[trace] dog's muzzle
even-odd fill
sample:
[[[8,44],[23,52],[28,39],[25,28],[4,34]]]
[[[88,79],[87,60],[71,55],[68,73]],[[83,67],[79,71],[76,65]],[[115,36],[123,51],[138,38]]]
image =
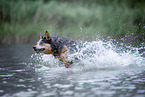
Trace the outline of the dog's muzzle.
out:
[[[37,51],[36,47],[34,45],[33,47],[34,51]]]
[[[33,46],[34,51],[38,53],[45,50],[45,48],[37,49],[36,50],[36,46]]]

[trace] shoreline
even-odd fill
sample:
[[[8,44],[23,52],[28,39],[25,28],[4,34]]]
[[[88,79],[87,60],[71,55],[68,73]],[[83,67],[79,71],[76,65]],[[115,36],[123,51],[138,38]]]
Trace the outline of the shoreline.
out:
[[[130,35],[126,36],[114,36],[116,37],[108,36],[104,36],[97,38],[90,38],[86,39],[88,38],[83,38],[84,37],[86,36],[83,36],[82,39],[73,39],[73,37],[63,37],[66,38],[71,39],[77,42],[78,41],[87,41],[88,42],[93,41],[97,39],[97,40],[108,41],[112,40],[113,41],[121,41],[126,42],[124,41],[129,42],[135,42],[140,43],[141,42],[145,42],[145,36],[143,35]],[[0,45],[4,45],[19,44],[34,44],[39,40],[39,36],[35,37],[25,38],[18,37],[20,38],[16,37],[6,37],[2,40],[1,38],[0,40]]]

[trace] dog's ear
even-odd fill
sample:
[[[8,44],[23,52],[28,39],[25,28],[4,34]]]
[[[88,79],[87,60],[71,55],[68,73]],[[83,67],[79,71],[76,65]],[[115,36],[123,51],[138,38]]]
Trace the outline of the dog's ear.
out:
[[[47,40],[51,40],[51,38],[47,30],[45,33],[45,36]]]
[[[42,39],[43,38],[40,32],[40,39]]]

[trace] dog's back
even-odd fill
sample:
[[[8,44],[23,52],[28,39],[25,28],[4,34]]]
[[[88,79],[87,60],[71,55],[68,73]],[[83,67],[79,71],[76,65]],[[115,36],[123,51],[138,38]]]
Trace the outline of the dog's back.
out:
[[[68,49],[69,54],[70,53],[73,53],[77,51],[78,49],[78,44],[71,40],[67,39],[63,37],[55,36],[51,36],[53,45],[54,45],[52,49],[59,50],[64,49],[62,48],[66,45]]]

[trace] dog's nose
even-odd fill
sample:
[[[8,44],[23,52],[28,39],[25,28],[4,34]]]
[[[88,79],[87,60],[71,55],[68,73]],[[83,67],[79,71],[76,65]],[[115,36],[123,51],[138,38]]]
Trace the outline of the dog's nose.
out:
[[[34,46],[33,47],[33,48],[36,52],[36,47]]]

